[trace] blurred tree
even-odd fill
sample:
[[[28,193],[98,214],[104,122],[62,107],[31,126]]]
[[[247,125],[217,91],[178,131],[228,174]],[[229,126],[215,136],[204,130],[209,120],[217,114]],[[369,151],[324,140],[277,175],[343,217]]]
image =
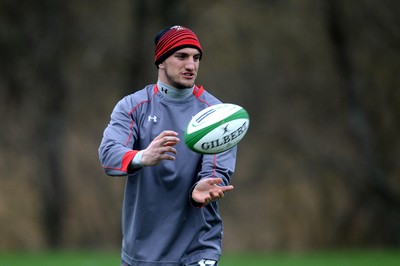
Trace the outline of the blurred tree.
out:
[[[133,15],[133,26],[131,36],[132,49],[129,55],[131,64],[129,69],[130,77],[128,81],[129,87],[123,90],[128,93],[141,88],[150,83],[155,82],[156,74],[155,66],[151,67],[154,56],[152,52],[154,48],[154,38],[157,32],[162,30],[163,28],[175,25],[184,25],[191,24],[195,19],[189,7],[188,1],[178,0],[154,1],[142,0],[134,1]]]
[[[387,153],[388,147],[384,147],[381,138],[394,140],[393,148],[398,149],[398,141],[392,138],[390,131],[399,132],[398,122],[394,121],[389,125],[389,131],[384,130],[379,126],[381,117],[377,122],[375,117],[380,116],[374,111],[385,109],[389,110],[383,115],[391,117],[398,117],[399,113],[395,103],[386,102],[380,103],[375,101],[373,82],[368,82],[369,77],[364,75],[372,75],[378,70],[371,63],[363,62],[364,66],[359,64],[356,49],[362,49],[357,42],[357,38],[363,39],[365,34],[372,36],[381,36],[378,41],[385,44],[375,48],[370,39],[361,44],[370,52],[378,48],[383,53],[391,53],[400,54],[399,44],[400,36],[396,36],[396,30],[392,29],[394,24],[400,26],[398,17],[392,15],[400,12],[399,4],[391,3],[392,12],[387,12],[387,2],[383,3],[365,1],[361,2],[345,2],[329,0],[327,4],[327,31],[331,40],[333,56],[336,62],[338,76],[342,81],[345,96],[347,100],[347,110],[349,118],[349,129],[352,136],[359,147],[360,155],[359,165],[361,169],[360,175],[356,175],[343,179],[353,198],[353,207],[343,214],[337,231],[341,232],[338,241],[351,241],[352,233],[358,225],[358,217],[362,212],[366,216],[368,227],[373,228],[381,219],[384,214],[388,220],[395,219],[388,222],[391,226],[382,228],[378,231],[363,232],[362,242],[374,239],[377,242],[391,242],[395,244],[400,244],[400,227],[396,226],[396,221],[400,216],[400,196],[398,188],[392,186],[391,167],[380,156]],[[394,88],[388,84],[388,88],[379,88],[384,91],[390,91]],[[374,106],[368,105],[367,101],[374,101]],[[366,59],[372,55],[363,54],[362,56]],[[368,73],[362,73],[364,68]],[[393,235],[393,229],[398,233]],[[391,218],[389,213],[395,214]]]
[[[63,228],[63,214],[66,200],[64,158],[65,121],[66,104],[68,94],[61,66],[62,51],[68,41],[68,29],[69,21],[66,1],[41,1],[37,2],[27,1],[5,1],[1,6],[3,18],[2,22],[3,33],[8,34],[2,36],[1,60],[2,64],[2,80],[5,91],[3,102],[7,107],[3,110],[8,110],[13,116],[21,118],[10,125],[12,131],[16,127],[25,134],[15,141],[18,145],[11,147],[21,154],[29,155],[29,173],[41,199],[41,208],[42,228],[48,247],[58,247],[62,240],[61,235]],[[11,140],[15,137],[11,132],[4,137]]]
[[[399,4],[398,0],[372,1],[312,1],[229,1],[137,0],[97,1],[1,0],[0,5],[0,111],[3,125],[0,134],[0,248],[87,247],[114,247],[120,244],[120,207],[124,180],[105,177],[98,162],[97,148],[112,109],[119,98],[155,81],[156,71],[153,61],[154,35],[164,27],[179,24],[192,28],[200,37],[204,51],[198,82],[223,100],[243,105],[251,113],[251,124],[249,133],[240,145],[236,174],[233,180],[237,188],[221,204],[226,228],[225,245],[226,249],[299,249],[329,247],[333,245],[371,245],[400,246],[399,206],[400,174],[400,89],[400,49]]]

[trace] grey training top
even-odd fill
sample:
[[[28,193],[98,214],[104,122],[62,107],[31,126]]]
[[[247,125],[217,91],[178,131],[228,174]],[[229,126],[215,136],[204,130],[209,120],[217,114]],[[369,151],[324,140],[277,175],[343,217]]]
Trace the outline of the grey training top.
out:
[[[215,155],[203,155],[195,153],[186,147],[183,139],[186,127],[194,114],[207,107],[221,102],[201,87],[195,86],[192,95],[183,99],[170,98],[155,85],[149,85],[143,89],[122,99],[115,107],[112,113],[110,122],[105,130],[99,150],[100,161],[107,174],[113,176],[120,176],[127,175],[123,207],[122,228],[123,232],[122,255],[123,260],[132,265],[150,266],[161,265],[175,266],[206,259],[219,260],[221,253],[221,246],[223,231],[222,223],[218,210],[218,203],[214,202],[201,208],[194,206],[190,196],[192,188],[199,179],[210,177],[219,177],[223,179],[223,185],[228,185],[235,169],[236,153],[236,147],[226,152]],[[179,133],[180,142],[175,146],[177,150],[176,160],[172,161],[164,160],[157,165],[131,170],[130,165],[132,160],[139,150],[147,148],[151,141],[164,130],[173,130]]]

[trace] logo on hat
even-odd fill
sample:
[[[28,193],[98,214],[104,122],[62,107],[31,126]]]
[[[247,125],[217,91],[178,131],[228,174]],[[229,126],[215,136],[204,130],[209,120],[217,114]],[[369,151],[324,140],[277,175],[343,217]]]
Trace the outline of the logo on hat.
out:
[[[184,27],[178,25],[176,26],[171,27],[171,29],[176,29],[177,31],[185,29]]]

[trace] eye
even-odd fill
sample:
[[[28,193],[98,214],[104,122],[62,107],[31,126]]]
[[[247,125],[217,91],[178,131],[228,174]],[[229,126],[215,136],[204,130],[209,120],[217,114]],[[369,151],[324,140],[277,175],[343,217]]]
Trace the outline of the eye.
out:
[[[176,53],[175,56],[176,58],[180,59],[184,59],[185,57],[185,55],[180,53]]]

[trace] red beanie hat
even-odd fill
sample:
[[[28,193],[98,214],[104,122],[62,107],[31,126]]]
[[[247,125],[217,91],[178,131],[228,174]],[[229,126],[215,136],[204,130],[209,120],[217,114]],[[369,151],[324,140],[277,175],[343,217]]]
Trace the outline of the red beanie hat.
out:
[[[157,66],[176,51],[185,47],[192,47],[198,49],[200,53],[200,60],[202,56],[202,49],[199,41],[195,33],[188,29],[184,27],[180,26],[174,26],[165,29],[161,31],[156,35],[155,40],[155,65]]]

